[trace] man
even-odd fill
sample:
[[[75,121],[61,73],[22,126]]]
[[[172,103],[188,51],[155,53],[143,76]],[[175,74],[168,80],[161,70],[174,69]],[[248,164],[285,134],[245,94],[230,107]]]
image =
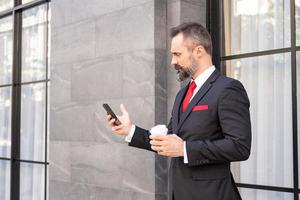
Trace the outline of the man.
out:
[[[171,29],[171,42],[172,64],[177,71],[177,79],[181,81],[191,77],[190,83],[179,91],[176,97],[172,112],[172,116],[168,126],[168,135],[151,135],[150,132],[132,124],[128,113],[123,105],[121,105],[122,114],[119,118],[123,124],[118,126],[114,124],[115,120],[108,114],[107,119],[113,131],[120,135],[124,135],[131,146],[154,151],[163,156],[171,157],[173,199],[178,200],[236,200],[241,198],[236,187],[230,171],[230,162],[246,160],[250,156],[251,138],[251,127],[249,109],[249,101],[245,89],[239,81],[221,75],[212,64],[212,47],[210,35],[202,25],[195,23],[185,23]]]

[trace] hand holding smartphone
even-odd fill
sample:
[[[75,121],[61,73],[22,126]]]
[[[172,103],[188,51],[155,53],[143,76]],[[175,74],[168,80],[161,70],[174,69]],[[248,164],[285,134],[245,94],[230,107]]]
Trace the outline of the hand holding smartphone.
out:
[[[111,117],[115,119],[115,120],[114,124],[117,125],[117,126],[122,124],[115,114],[112,110],[108,104],[103,104],[103,108],[106,110],[107,114],[111,115]]]

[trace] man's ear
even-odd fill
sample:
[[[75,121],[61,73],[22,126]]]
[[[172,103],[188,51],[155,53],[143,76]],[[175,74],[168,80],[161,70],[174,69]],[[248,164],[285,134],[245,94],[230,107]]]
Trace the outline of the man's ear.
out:
[[[202,45],[198,45],[197,47],[196,45],[195,51],[196,57],[198,57],[199,58],[203,56],[206,51],[205,50],[203,46]]]

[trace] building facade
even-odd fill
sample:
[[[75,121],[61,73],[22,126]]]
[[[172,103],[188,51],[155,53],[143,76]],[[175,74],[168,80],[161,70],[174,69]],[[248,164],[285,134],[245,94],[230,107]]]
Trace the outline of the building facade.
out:
[[[170,49],[169,29],[184,22],[195,21],[205,25],[211,33],[214,46],[213,60],[217,69],[228,76],[238,79],[244,84],[249,96],[253,135],[252,150],[250,158],[246,161],[232,164],[232,170],[243,199],[252,200],[299,200],[299,176],[298,105],[299,83],[300,17],[300,0],[230,0],[222,1],[200,0],[39,0],[0,0],[0,200],[39,200],[43,199],[56,200],[141,200],[171,200],[168,171],[169,160],[146,151],[128,147],[123,138],[112,133],[105,120],[105,112],[102,107],[102,103],[108,103],[120,115],[119,104],[123,103],[130,113],[134,123],[148,129],[155,125],[168,123],[175,96],[181,86],[176,80],[174,71],[170,66]]]

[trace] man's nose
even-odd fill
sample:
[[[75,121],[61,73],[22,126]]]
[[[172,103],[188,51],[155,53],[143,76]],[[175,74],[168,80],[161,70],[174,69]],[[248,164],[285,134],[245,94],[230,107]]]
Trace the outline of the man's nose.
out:
[[[174,56],[172,56],[171,64],[173,65],[178,64],[176,58],[175,60]]]

